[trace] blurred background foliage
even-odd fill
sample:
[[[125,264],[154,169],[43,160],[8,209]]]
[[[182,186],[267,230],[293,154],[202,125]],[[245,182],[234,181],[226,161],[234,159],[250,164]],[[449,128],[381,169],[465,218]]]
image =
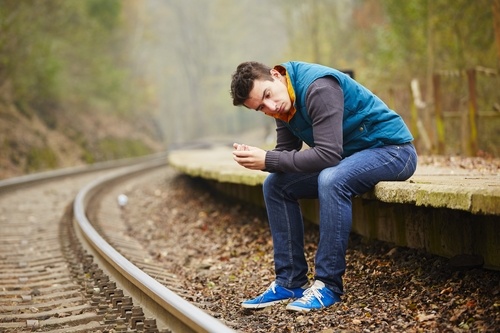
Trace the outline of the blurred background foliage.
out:
[[[0,43],[0,82],[10,84],[14,98],[20,105],[28,105],[53,127],[57,121],[57,114],[51,114],[68,102],[83,103],[82,108],[86,108],[100,99],[110,101],[109,97],[118,102],[123,96],[123,74],[119,63],[120,59],[113,46],[121,44],[118,35],[114,30],[119,26],[120,2],[115,0],[99,0],[77,1],[52,0],[30,1],[1,0],[0,5],[1,28]],[[125,112],[122,106],[102,109],[115,112]]]
[[[487,68],[490,75],[477,78],[478,110],[488,115],[477,123],[480,129],[479,147],[483,153],[498,156],[499,115],[500,0],[316,0],[312,1],[290,0],[125,0],[0,0],[0,125],[8,123],[7,110],[14,110],[26,119],[38,118],[49,130],[56,131],[82,148],[77,159],[88,162],[146,153],[201,138],[228,137],[237,141],[244,131],[260,129],[266,134],[274,121],[254,112],[233,107],[229,94],[230,76],[239,63],[248,60],[256,60],[272,65],[291,60],[315,62],[346,70],[354,70],[356,79],[377,93],[410,123],[413,98],[410,92],[410,80],[417,80],[426,106],[420,109],[426,135],[435,140],[432,75],[446,71],[456,73],[443,76],[444,111],[450,113],[446,121],[447,141],[459,140],[453,135],[461,109],[467,108],[467,84],[463,71],[476,67]],[[49,149],[25,149],[25,155],[37,156],[37,165],[60,166],[48,140],[44,140]],[[3,131],[0,146],[12,163],[23,159],[13,149],[19,149],[19,137]],[[446,154],[465,154],[462,146],[450,144]],[[432,146],[420,145],[421,153],[435,153]],[[47,163],[40,162],[40,152],[49,151]]]

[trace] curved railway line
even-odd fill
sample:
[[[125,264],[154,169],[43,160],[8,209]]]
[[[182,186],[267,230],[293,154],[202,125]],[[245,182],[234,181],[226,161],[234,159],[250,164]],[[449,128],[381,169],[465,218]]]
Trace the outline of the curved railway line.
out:
[[[126,235],[127,226],[119,220],[120,208],[116,200],[120,182],[141,177],[149,172],[165,165],[166,157],[161,155],[138,160],[131,160],[105,164],[90,168],[76,168],[0,181],[0,332],[219,332],[235,332],[188,301],[189,297],[177,288],[175,275],[147,262],[147,253],[138,242]]]

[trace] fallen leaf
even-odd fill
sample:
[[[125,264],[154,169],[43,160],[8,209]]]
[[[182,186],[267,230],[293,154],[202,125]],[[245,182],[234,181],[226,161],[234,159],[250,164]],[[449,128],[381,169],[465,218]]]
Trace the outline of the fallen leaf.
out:
[[[426,315],[425,313],[419,313],[416,317],[417,321],[421,322],[431,320],[435,318],[437,316],[434,314],[430,314]]]

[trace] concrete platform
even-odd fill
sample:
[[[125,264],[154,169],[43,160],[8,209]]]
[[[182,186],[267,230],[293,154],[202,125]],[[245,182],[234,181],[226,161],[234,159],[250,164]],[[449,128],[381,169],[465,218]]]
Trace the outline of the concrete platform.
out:
[[[353,199],[353,231],[365,236],[391,242],[399,245],[424,249],[432,253],[448,257],[466,254],[477,255],[483,257],[485,267],[496,269],[500,269],[500,174],[482,174],[472,171],[426,166],[419,166],[414,176],[404,182],[381,182],[370,192],[358,198]],[[234,197],[259,205],[263,205],[261,186],[268,173],[244,169],[232,160],[231,148],[222,146],[209,149],[185,150],[172,151],[168,158],[171,166],[188,175],[206,179],[219,190]],[[318,223],[316,200],[304,200],[302,203],[305,219]]]

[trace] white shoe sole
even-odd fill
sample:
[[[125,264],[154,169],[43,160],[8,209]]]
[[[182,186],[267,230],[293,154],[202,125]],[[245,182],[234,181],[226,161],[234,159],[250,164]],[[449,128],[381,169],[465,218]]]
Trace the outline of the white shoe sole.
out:
[[[241,303],[241,305],[243,308],[252,309],[256,309],[263,308],[277,304],[281,303],[285,303],[289,301],[291,299],[284,299],[282,300],[274,301],[270,302],[253,304]]]
[[[305,308],[301,307],[290,304],[288,306],[287,304],[286,310],[301,312],[308,312],[312,310],[316,310],[317,309],[313,309]]]

